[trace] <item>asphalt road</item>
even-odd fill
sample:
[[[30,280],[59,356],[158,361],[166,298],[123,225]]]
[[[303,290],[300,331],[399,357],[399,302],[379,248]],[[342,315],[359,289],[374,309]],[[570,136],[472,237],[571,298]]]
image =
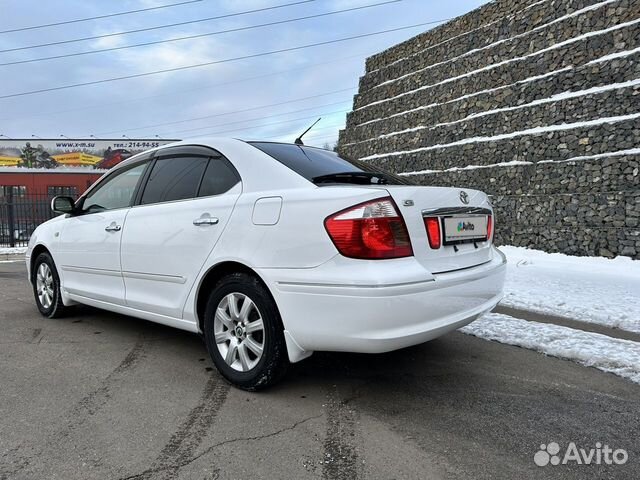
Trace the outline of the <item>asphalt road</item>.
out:
[[[486,479],[571,478],[640,478],[640,387],[618,377],[515,347],[489,342],[456,332],[421,346],[381,355],[317,354],[297,365],[281,385],[256,395],[229,387],[215,371],[199,337],[132,318],[85,308],[65,319],[45,320],[36,311],[22,263],[1,263],[0,268],[0,479],[111,479],[314,478],[337,479],[366,478],[463,478]],[[592,449],[598,441],[629,452],[626,465],[565,465],[537,467],[532,458],[541,445],[553,441]]]

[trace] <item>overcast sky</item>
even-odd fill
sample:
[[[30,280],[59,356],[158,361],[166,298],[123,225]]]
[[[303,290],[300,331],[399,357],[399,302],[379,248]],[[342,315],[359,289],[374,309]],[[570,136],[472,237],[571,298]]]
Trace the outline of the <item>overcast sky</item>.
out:
[[[186,138],[208,133],[247,139],[292,140],[320,115],[323,120],[306,136],[307,144],[333,144],[351,106],[366,57],[433,27],[426,26],[350,41],[138,78],[0,99],[0,134],[13,138],[59,138],[62,134],[72,138],[120,138],[124,135],[133,138]],[[180,41],[28,63],[0,66],[0,96],[222,60],[459,16],[483,4],[484,0],[403,0],[396,3],[283,24]],[[168,8],[45,28],[0,34],[0,64],[196,35],[381,3],[386,0],[317,0],[272,10],[144,32],[6,52],[10,49],[145,28],[292,3],[297,0],[205,0]],[[116,1],[58,0],[0,0],[1,31],[176,3],[184,0],[120,0]],[[256,108],[286,102],[277,106]]]

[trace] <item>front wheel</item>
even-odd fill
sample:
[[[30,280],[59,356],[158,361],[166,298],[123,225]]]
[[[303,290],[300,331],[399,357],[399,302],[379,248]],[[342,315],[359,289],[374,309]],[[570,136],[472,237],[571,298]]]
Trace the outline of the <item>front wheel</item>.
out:
[[[50,318],[60,317],[67,311],[62,301],[60,290],[60,280],[53,260],[49,253],[41,253],[36,259],[33,265],[32,282],[33,290],[36,303],[38,309],[43,316]]]
[[[204,332],[207,348],[215,365],[223,376],[229,381],[240,388],[247,390],[258,390],[271,385],[283,376],[288,365],[287,354],[283,334],[283,328],[276,304],[265,287],[256,277],[242,273],[235,273],[222,278],[218,283],[209,298],[205,312]]]

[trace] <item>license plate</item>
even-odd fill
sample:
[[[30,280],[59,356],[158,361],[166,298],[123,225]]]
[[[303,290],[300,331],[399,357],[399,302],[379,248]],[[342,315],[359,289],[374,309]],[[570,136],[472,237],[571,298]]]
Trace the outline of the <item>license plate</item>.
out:
[[[449,244],[470,241],[484,241],[487,237],[487,216],[483,215],[465,217],[444,217],[444,228],[443,235],[445,244]]]

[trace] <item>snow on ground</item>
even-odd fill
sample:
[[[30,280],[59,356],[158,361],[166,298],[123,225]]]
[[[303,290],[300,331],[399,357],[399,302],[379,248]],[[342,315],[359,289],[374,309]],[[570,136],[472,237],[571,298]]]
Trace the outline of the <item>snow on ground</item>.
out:
[[[27,249],[27,247],[0,247],[0,255],[21,254],[22,254],[26,253]]]
[[[523,320],[500,314],[491,313],[459,330],[464,333],[510,345],[514,345],[537,351],[552,356],[567,359],[627,378],[636,383],[640,383],[640,343],[610,337],[596,333],[586,332],[566,327]]]
[[[499,248],[507,256],[508,262],[505,290],[505,296],[501,304],[509,307],[565,317],[581,321],[598,324],[640,333],[640,262],[624,257],[609,259],[598,257],[577,257],[560,254],[552,254],[518,247],[504,246]]]

